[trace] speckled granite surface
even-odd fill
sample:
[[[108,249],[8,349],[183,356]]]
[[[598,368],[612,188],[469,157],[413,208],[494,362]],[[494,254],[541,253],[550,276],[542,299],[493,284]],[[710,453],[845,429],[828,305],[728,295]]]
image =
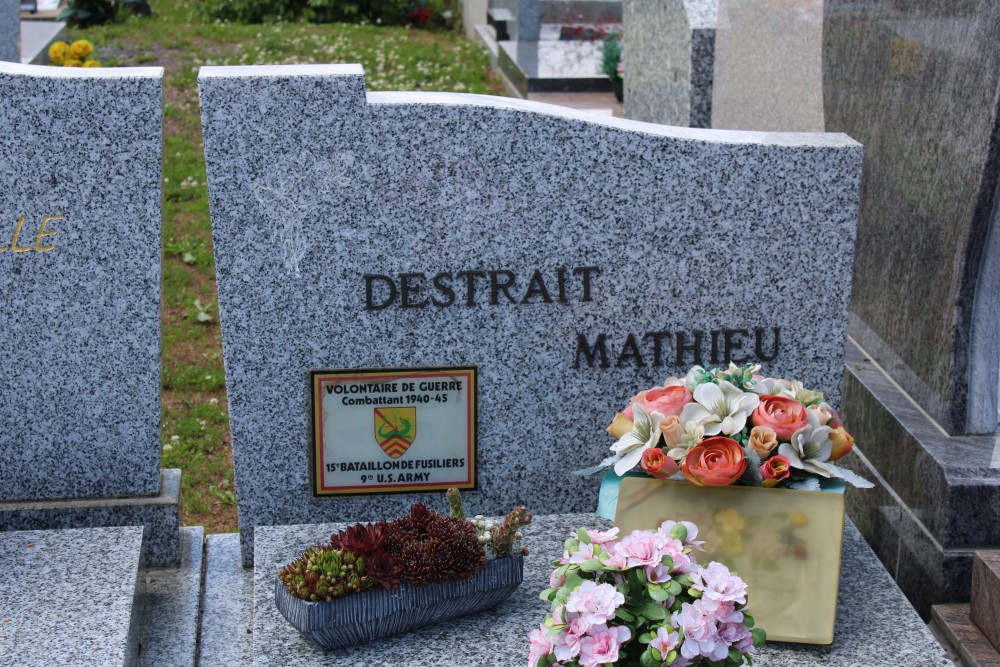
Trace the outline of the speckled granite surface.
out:
[[[203,605],[199,631],[199,667],[206,667],[251,665],[252,659],[253,570],[242,568],[239,535],[234,533],[208,535],[205,544],[205,567]]]
[[[360,66],[202,68],[200,88],[240,523],[247,561],[253,526],[370,518],[404,511],[419,495],[312,499],[309,480],[309,414],[306,376],[308,369],[479,366],[479,490],[468,494],[468,505],[496,514],[522,503],[541,512],[587,510],[595,506],[598,480],[573,477],[571,470],[602,460],[611,443],[602,426],[638,391],[685,371],[697,358],[704,363],[724,362],[723,328],[734,331],[733,359],[755,358],[754,329],[760,328],[762,357],[774,352],[774,328],[780,328],[780,345],[766,372],[798,378],[837,399],[843,370],[843,347],[862,148],[844,135],[736,133],[655,126],[506,98],[434,93],[368,93]],[[410,299],[426,306],[367,309],[365,274],[423,273],[428,280]],[[430,276],[451,274],[454,299],[432,288]],[[468,291],[462,271],[495,272]],[[515,281],[509,296],[495,286],[508,270]],[[589,292],[577,267],[595,267]],[[536,270],[549,287],[528,294]],[[565,303],[559,303],[558,271],[566,275]]]
[[[718,0],[669,0],[653,2],[646,0],[625,0],[623,4],[623,25],[626,36],[625,49],[624,105],[626,118],[663,124],[706,128],[711,126],[714,72],[714,51]]]
[[[20,62],[20,20],[19,16],[20,0],[0,0],[0,61]]]
[[[180,567],[165,569],[153,569],[146,572],[145,610],[141,634],[138,663],[139,667],[193,667],[197,651],[199,614],[201,607],[204,528],[200,527],[185,527],[180,529],[181,553]]]
[[[160,483],[159,404],[160,380],[161,144],[162,68],[79,69],[0,63],[0,283],[9,297],[0,301],[0,387],[0,501],[156,494]]]
[[[718,21],[715,38],[711,128],[808,132],[824,130],[822,75],[823,28],[823,0],[792,0],[779,3],[763,3],[758,0],[718,0]]]
[[[122,527],[0,533],[0,571],[4,572],[0,585],[0,665],[98,667],[135,664],[142,611],[143,578],[140,574],[142,527]]]
[[[274,605],[273,584],[277,570],[308,546],[327,539],[337,525],[263,527],[258,529],[254,575],[254,666],[302,667],[324,665],[364,665],[369,666],[420,665],[424,667],[461,665],[512,666],[526,663],[528,631],[543,621],[547,606],[536,594],[548,585],[549,563],[563,553],[562,541],[579,526],[606,527],[612,524],[589,514],[540,515],[523,533],[531,555],[525,560],[524,582],[511,598],[497,608],[466,619],[419,630],[359,647],[324,653],[307,642],[279,613]],[[755,660],[755,665],[779,667],[821,666],[825,667],[884,666],[932,667],[952,664],[850,522],[845,530],[835,643],[828,647],[781,644],[767,644]]]
[[[181,556],[179,525],[179,507],[181,488],[181,469],[162,469],[159,491],[156,495],[119,498],[85,499],[8,502],[0,502],[0,524],[3,530],[56,529],[84,526],[120,526],[141,525],[146,527],[145,546],[145,564],[150,567],[172,567],[180,564]]]

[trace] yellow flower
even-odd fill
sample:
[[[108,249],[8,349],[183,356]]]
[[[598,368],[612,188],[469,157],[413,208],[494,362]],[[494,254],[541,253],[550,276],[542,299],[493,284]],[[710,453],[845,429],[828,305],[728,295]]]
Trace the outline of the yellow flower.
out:
[[[69,53],[70,47],[65,42],[57,41],[51,45],[48,52],[50,63],[58,66],[63,64]]]
[[[80,67],[84,64],[79,59],[73,58],[68,58],[63,64],[64,67]]]
[[[70,47],[69,47],[72,54],[75,58],[82,60],[88,56],[93,52],[93,45],[88,41],[84,39],[74,41]]]
[[[90,60],[83,63],[83,67],[88,68],[101,67],[101,63],[99,61],[95,60]]]

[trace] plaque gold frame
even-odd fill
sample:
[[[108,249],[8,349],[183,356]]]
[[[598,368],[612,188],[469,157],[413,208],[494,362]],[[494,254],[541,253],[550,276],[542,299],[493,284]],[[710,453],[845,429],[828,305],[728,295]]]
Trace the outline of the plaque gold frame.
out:
[[[744,487],[699,487],[685,482],[636,477],[628,477],[621,480],[615,522],[623,536],[636,529],[654,529],[667,519],[692,521],[699,527],[698,540],[704,540],[706,552],[695,554],[703,565],[713,560],[723,563],[748,583],[749,605],[757,626],[766,630],[768,640],[815,644],[833,643],[844,523],[844,497],[842,493]]]

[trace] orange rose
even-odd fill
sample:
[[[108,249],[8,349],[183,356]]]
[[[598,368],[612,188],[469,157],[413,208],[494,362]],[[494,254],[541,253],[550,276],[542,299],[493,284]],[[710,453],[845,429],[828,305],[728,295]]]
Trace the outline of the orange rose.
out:
[[[749,439],[749,444],[756,452],[761,460],[768,458],[779,443],[775,432],[772,428],[765,426],[756,426],[751,429]]]
[[[681,468],[686,479],[697,486],[730,486],[746,472],[747,462],[743,449],[736,441],[724,436],[713,436],[701,441],[687,453]]]
[[[673,386],[657,387],[641,392],[634,397],[622,413],[629,419],[633,419],[631,402],[639,402],[648,413],[657,412],[666,416],[673,415],[679,415],[685,404],[693,402],[692,393],[683,385],[671,385]]]
[[[655,478],[666,479],[673,475],[677,470],[677,466],[673,459],[664,455],[661,449],[654,447],[644,451],[641,460],[640,464],[643,469]]]
[[[752,421],[755,426],[767,426],[774,430],[779,440],[787,443],[794,432],[808,423],[808,417],[806,409],[800,402],[786,396],[776,395],[765,395],[760,398],[760,403],[752,415]]]
[[[626,417],[621,413],[617,413],[614,418],[611,424],[605,430],[617,440],[633,429],[633,422],[630,417]]]
[[[769,488],[776,486],[782,480],[790,476],[790,462],[788,458],[779,454],[767,460],[761,465],[760,470],[763,480],[763,486]]]
[[[842,426],[831,431],[829,437],[833,444],[833,448],[829,458],[830,461],[835,461],[850,453],[853,449],[854,439]]]

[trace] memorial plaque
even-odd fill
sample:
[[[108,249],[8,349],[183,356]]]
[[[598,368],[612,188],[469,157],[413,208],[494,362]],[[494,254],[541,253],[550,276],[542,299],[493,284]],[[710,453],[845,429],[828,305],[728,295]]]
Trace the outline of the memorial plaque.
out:
[[[435,368],[311,371],[312,429],[314,495],[331,495],[410,492],[476,488],[476,368]]]

